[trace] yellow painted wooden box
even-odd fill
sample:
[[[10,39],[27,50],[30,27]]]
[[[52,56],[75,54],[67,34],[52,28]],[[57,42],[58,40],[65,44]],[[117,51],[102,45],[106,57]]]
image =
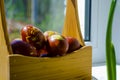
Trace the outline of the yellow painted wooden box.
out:
[[[63,31],[62,32],[63,35],[68,36],[72,36],[78,39],[79,41],[83,46],[81,49],[75,51],[70,54],[61,57],[49,58],[50,57],[42,58],[31,57],[25,56],[12,54],[12,52],[8,37],[6,22],[5,18],[4,5],[4,1],[2,0],[0,0],[0,80],[91,80],[91,76],[92,58],[92,47],[90,46],[86,46],[83,40],[80,29],[78,17],[77,4],[77,0],[67,0],[67,7],[66,14]]]

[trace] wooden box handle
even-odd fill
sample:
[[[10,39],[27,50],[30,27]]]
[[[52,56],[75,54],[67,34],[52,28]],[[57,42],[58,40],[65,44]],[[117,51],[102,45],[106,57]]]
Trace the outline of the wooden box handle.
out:
[[[9,80],[9,76],[10,78],[9,73],[9,57],[8,56],[11,51],[11,49],[9,45],[9,41],[8,36],[6,22],[5,18],[4,5],[4,0],[0,0],[0,80]]]
[[[4,35],[4,39],[6,43],[7,49],[8,47],[9,54],[12,54],[12,50],[10,45],[8,33],[7,28],[6,17],[5,12],[4,8],[5,10],[4,5],[4,0],[0,0],[0,12],[1,16],[0,14],[1,18],[0,16],[1,22],[2,27],[1,25],[2,29],[3,27],[3,33],[1,31],[1,34],[5,34]]]
[[[79,41],[82,46],[86,46],[85,45],[81,32],[79,20],[78,11],[77,4],[77,0],[67,0],[66,13],[64,24],[63,30],[62,34],[65,36],[70,36],[75,38],[79,40]]]

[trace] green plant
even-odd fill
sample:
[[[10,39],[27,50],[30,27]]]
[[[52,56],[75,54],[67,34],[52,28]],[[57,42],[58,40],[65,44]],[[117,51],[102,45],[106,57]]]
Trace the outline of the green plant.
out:
[[[110,8],[108,22],[107,27],[106,40],[106,60],[107,70],[108,76],[108,80],[116,80],[116,61],[115,50],[114,46],[112,42],[112,24],[114,16],[115,9],[116,5],[116,0],[112,0]]]

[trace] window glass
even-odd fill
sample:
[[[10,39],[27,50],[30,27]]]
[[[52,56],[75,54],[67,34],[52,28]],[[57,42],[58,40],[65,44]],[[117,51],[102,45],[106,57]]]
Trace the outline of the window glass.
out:
[[[5,8],[7,21],[8,31],[10,35],[10,40],[13,40],[15,38],[20,37],[20,29],[24,26],[28,24],[32,24],[37,27],[40,28],[43,32],[47,30],[51,30],[56,31],[61,33],[63,25],[64,19],[64,11],[65,7],[64,0],[5,0]]]
[[[28,24],[32,24],[37,27],[41,29],[43,32],[47,30],[51,30],[56,31],[60,33],[61,33],[63,27],[65,15],[66,0],[4,0],[5,2],[5,7],[7,22],[8,29],[10,40],[21,37],[20,36],[20,31],[22,27]],[[89,41],[90,39],[90,26],[89,22],[90,18],[89,17],[90,11],[89,5],[88,5],[90,1],[88,0],[78,0],[78,10],[79,14],[80,24],[81,29],[84,40]],[[89,9],[87,9],[88,7]]]

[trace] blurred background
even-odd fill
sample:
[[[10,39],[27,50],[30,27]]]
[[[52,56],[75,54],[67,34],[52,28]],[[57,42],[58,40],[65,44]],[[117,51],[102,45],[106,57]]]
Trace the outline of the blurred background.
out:
[[[7,22],[8,29],[10,40],[10,41],[16,38],[20,38],[20,29],[26,25],[28,24],[32,24],[37,27],[41,29],[43,32],[47,30],[51,30],[56,31],[60,33],[61,33],[63,25],[64,20],[65,0],[4,0],[5,2],[5,7]]]

